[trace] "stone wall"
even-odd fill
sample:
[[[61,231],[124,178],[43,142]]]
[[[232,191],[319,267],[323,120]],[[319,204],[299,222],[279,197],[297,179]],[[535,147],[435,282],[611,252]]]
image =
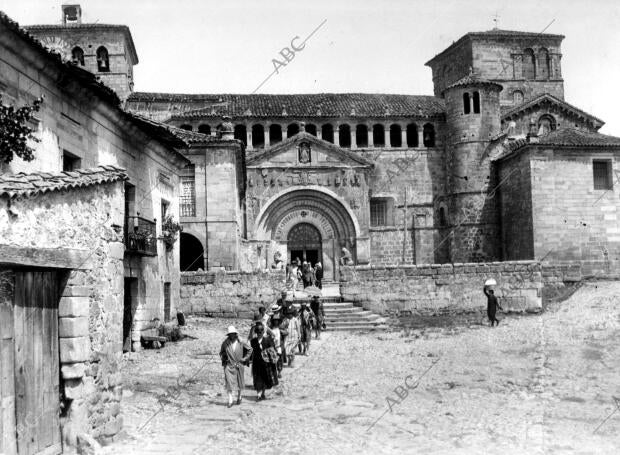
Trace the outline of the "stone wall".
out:
[[[181,300],[180,309],[187,314],[202,314],[210,316],[251,318],[260,306],[268,306],[276,302],[284,288],[285,276],[285,271],[269,271],[252,273],[223,271],[211,271],[207,272],[185,272],[181,274]]]
[[[493,278],[497,281],[496,294],[500,299],[502,307],[507,311],[523,312],[538,311],[542,309],[541,291],[542,287],[541,265],[530,261],[507,262],[418,265],[375,267],[366,266],[342,267],[340,288],[343,299],[361,305],[366,309],[382,314],[419,314],[428,315],[480,311],[486,308],[486,298],[481,290],[486,279]]]
[[[65,405],[66,415],[61,422],[64,444],[75,447],[78,434],[87,433],[102,441],[111,440],[121,429],[120,403],[121,393],[119,362],[122,351],[123,293],[123,240],[124,194],[122,181],[28,197],[13,198],[9,204],[5,198],[0,198],[0,244],[14,247],[68,249],[88,252],[88,259],[76,269],[68,273],[59,304],[59,349],[61,378],[66,398]],[[11,266],[4,266],[5,271],[11,270]]]

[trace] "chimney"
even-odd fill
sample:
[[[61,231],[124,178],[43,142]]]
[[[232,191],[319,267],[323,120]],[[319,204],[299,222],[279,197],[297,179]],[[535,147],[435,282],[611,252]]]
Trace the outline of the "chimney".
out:
[[[231,117],[229,116],[224,116],[221,131],[221,139],[224,140],[234,140],[234,127],[231,121]]]
[[[61,6],[62,14],[62,24],[64,25],[81,24],[81,19],[82,13],[81,8],[79,4],[66,4]]]

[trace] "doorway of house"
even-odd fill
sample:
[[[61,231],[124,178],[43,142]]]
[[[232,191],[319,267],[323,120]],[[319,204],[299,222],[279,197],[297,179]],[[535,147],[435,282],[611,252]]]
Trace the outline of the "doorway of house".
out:
[[[132,350],[132,332],[134,308],[134,302],[137,297],[137,278],[124,278],[124,297],[123,320],[123,352],[128,352]]]
[[[322,242],[321,235],[317,228],[308,223],[299,223],[290,230],[287,238],[287,242],[289,253],[288,257],[289,262],[299,258],[301,262],[306,261],[313,266],[322,259]]]

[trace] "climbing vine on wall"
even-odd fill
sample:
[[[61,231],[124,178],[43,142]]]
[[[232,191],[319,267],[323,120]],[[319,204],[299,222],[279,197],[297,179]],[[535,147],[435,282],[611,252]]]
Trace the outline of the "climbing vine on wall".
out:
[[[38,112],[43,99],[39,98],[33,101],[32,105],[26,105],[19,108],[9,105],[5,105],[2,101],[2,96],[0,93],[0,164],[8,163],[12,161],[15,155],[26,161],[32,161],[34,158],[34,149],[28,145],[28,139],[39,143],[39,139],[33,136],[33,129],[26,124],[33,118],[35,112]]]

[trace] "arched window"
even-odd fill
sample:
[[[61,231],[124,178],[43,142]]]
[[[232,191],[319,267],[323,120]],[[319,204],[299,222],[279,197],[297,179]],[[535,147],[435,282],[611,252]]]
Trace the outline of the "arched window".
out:
[[[258,124],[252,126],[252,144],[253,148],[263,148],[264,146],[264,129],[262,125]]]
[[[550,73],[550,66],[549,55],[547,49],[541,48],[538,53],[537,59],[538,65],[539,74],[539,78],[545,80],[549,79]]]
[[[523,56],[522,69],[522,74],[524,79],[529,80],[534,80],[536,77],[535,59],[534,52],[532,49],[529,48],[524,50]]]
[[[328,142],[333,143],[334,141],[334,135],[333,126],[330,124],[324,124],[321,129],[322,133],[322,139]]]
[[[434,127],[432,124],[428,123],[424,125],[423,130],[423,136],[424,146],[427,147],[434,147],[435,145],[435,132]]]
[[[439,225],[440,227],[444,227],[447,225],[447,221],[446,216],[445,209],[442,205],[439,210]]]
[[[271,124],[269,128],[269,132],[270,144],[272,145],[278,143],[282,141],[282,129],[281,125],[277,124]]]
[[[293,123],[289,125],[287,129],[287,137],[289,137],[289,138],[299,133],[299,126],[297,123]]]
[[[402,136],[401,129],[400,125],[396,124],[392,124],[390,127],[390,141],[391,147],[401,147],[402,145]]]
[[[374,146],[379,147],[384,147],[385,145],[385,131],[383,125],[379,124],[375,124],[373,127],[373,142]]]
[[[538,129],[539,135],[545,135],[552,131],[556,129],[556,122],[554,117],[550,115],[546,114],[540,117],[538,121]]]
[[[358,147],[367,147],[368,145],[368,130],[367,126],[363,124],[360,124],[356,126],[356,143]]]
[[[418,141],[418,134],[417,127],[416,125],[412,123],[413,124],[408,124],[406,128],[407,144],[408,147],[417,147],[419,146]]]
[[[523,103],[524,97],[523,92],[522,92],[519,90],[515,90],[513,93],[513,104],[515,105],[519,105]]]
[[[480,95],[478,91],[475,91],[473,94],[473,112],[477,114],[480,113]]]
[[[96,53],[98,72],[110,72],[109,63],[109,55],[107,50],[104,46],[101,46],[97,49]]]
[[[341,147],[350,148],[351,146],[351,133],[350,128],[348,124],[341,124],[339,127],[339,144]]]
[[[85,66],[84,55],[84,51],[78,46],[77,46],[73,48],[72,53],[72,62],[77,65],[81,66]]]
[[[204,124],[202,124],[198,126],[198,132],[208,135],[212,134],[211,133],[211,129],[210,125]]]
[[[470,106],[471,106],[470,101],[470,96],[468,92],[464,92],[466,93],[463,93],[463,113],[465,114],[469,114],[471,109]]]
[[[235,125],[234,130],[234,138],[241,141],[247,146],[247,130],[245,125]]]
[[[317,136],[317,129],[316,125],[312,124],[307,124],[305,128],[306,132],[314,136]]]
[[[180,128],[184,130],[190,131],[194,130],[193,129],[192,125],[188,124],[184,124],[179,127]]]

